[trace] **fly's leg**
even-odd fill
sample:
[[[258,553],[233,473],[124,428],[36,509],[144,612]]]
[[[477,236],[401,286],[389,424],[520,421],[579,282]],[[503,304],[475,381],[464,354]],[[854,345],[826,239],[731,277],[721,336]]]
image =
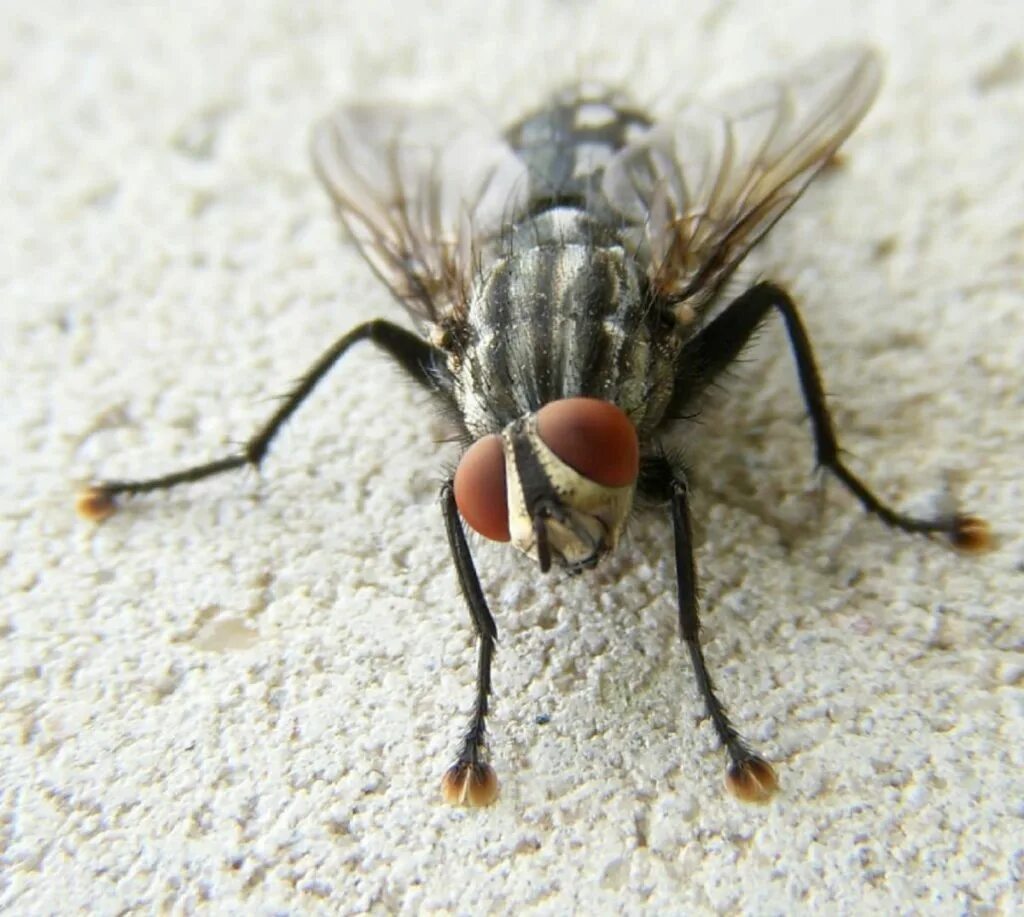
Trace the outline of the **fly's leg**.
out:
[[[685,481],[663,456],[645,459],[642,475],[644,489],[655,495],[668,496],[672,514],[678,594],[678,609],[681,637],[690,655],[699,691],[715,730],[731,761],[726,777],[727,788],[736,797],[746,802],[763,802],[768,800],[777,788],[777,778],[771,765],[747,746],[730,720],[721,701],[717,697],[700,642],[700,623],[698,594],[687,486]]]
[[[456,761],[446,772],[442,781],[442,795],[448,803],[482,806],[490,804],[498,795],[498,781],[495,771],[486,760],[486,733],[485,720],[488,712],[491,687],[491,667],[497,635],[495,622],[490,612],[478,578],[455,501],[453,482],[450,478],[444,484],[441,492],[442,508],[450,547],[456,566],[460,586],[468,606],[472,622],[477,634],[479,651],[474,710]]]
[[[358,326],[336,341],[305,374],[271,417],[248,441],[242,450],[213,461],[189,467],[166,475],[136,480],[114,480],[98,482],[87,487],[79,495],[77,505],[80,514],[91,519],[103,519],[115,510],[115,497],[168,489],[181,484],[194,482],[245,466],[259,467],[272,441],[285,423],[350,347],[363,340],[370,340],[388,354],[411,376],[424,385],[431,386],[431,368],[435,363],[436,352],[424,341],[410,332],[385,320],[373,320]]]
[[[772,308],[782,316],[794,355],[800,386],[812,425],[818,465],[832,472],[866,509],[888,525],[911,533],[944,535],[959,549],[978,552],[990,546],[991,538],[987,523],[976,516],[957,514],[934,518],[920,518],[897,512],[876,496],[843,462],[811,344],[794,302],[784,290],[769,282],[762,282],[741,295],[684,347],[679,363],[683,374],[677,379],[674,409],[683,407],[688,399],[710,384],[719,373],[734,361]]]

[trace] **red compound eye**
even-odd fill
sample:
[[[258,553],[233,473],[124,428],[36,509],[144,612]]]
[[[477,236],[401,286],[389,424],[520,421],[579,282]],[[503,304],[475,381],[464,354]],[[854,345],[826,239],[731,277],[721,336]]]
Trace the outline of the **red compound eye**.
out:
[[[468,525],[478,533],[491,540],[507,542],[510,538],[507,498],[505,461],[501,437],[494,433],[475,441],[462,458],[454,475],[454,495],[458,509]]]
[[[548,403],[537,414],[538,430],[543,441],[560,459],[593,482],[608,487],[628,486],[636,480],[639,468],[639,449],[636,430],[624,412],[611,403],[589,398],[571,398]]]

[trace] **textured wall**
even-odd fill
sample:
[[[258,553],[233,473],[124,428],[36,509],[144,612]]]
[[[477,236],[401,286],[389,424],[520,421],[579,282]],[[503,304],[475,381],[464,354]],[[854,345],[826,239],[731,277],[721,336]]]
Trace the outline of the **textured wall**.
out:
[[[36,3],[9,10],[0,43],[0,237],[0,905],[18,913],[190,911],[207,902],[218,913],[410,911],[661,912],[1009,912],[1022,907],[1022,487],[1024,338],[1024,23],[1018,2],[690,4],[640,13],[641,4],[567,2],[422,4],[248,3],[228,19],[221,4]],[[675,633],[669,520],[642,515],[620,553],[591,577],[546,579],[510,551],[483,546],[477,557],[501,630],[492,749],[504,790],[496,807],[479,813],[443,807],[436,788],[471,702],[475,650],[444,545],[435,488],[453,452],[426,399],[367,349],[346,360],[279,440],[259,479],[250,473],[143,500],[96,528],[72,513],[74,479],[157,471],[213,456],[245,436],[329,339],[371,315],[401,315],[340,235],[305,153],[310,123],[340,98],[471,99],[505,116],[521,112],[553,85],[581,75],[615,80],[664,115],[682,98],[775,72],[828,42],[873,41],[889,61],[884,92],[843,157],[777,230],[762,261],[803,303],[852,465],[899,505],[926,512],[951,489],[990,517],[1003,539],[997,552],[967,560],[939,544],[887,532],[835,485],[816,495],[809,436],[782,332],[769,329],[685,443],[695,479],[707,653],[725,699],[749,738],[778,764],[783,793],[767,808],[742,807],[721,792],[722,761]]]

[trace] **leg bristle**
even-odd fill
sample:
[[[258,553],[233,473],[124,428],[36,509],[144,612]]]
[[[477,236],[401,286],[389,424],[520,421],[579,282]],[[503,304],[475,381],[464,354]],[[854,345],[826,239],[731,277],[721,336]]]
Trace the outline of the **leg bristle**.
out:
[[[755,803],[763,803],[768,801],[778,789],[778,781],[774,770],[768,762],[756,755],[730,765],[726,778],[726,787],[734,797],[744,802]]]
[[[444,773],[441,786],[443,799],[449,804],[473,807],[482,807],[492,804],[498,796],[499,784],[495,770],[489,764],[482,762],[473,763],[459,760]]]

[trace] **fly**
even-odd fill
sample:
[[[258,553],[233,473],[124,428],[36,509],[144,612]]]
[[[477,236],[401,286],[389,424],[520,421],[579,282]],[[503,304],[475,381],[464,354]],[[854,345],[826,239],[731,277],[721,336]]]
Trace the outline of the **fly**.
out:
[[[816,361],[799,310],[784,288],[764,279],[729,301],[724,290],[740,263],[834,156],[872,104],[881,80],[880,60],[870,48],[850,47],[819,55],[780,80],[727,96],[709,108],[690,104],[673,120],[658,124],[615,92],[589,86],[557,94],[548,105],[502,131],[447,109],[345,106],[316,126],[311,144],[315,168],[365,259],[416,323],[418,334],[379,318],[353,328],[329,348],[240,452],[160,477],[95,483],[79,494],[79,512],[96,520],[113,512],[116,497],[162,490],[261,462],[280,428],[352,345],[368,339],[431,392],[459,427],[464,451],[455,473],[440,486],[442,512],[457,575],[477,637],[479,652],[474,710],[456,758],[441,782],[447,801],[485,806],[498,796],[497,775],[487,759],[485,740],[496,629],[472,556],[464,525],[491,540],[510,542],[546,572],[556,565],[573,574],[596,566],[620,541],[638,492],[666,504],[673,529],[679,623],[708,715],[730,761],[725,782],[734,795],[748,801],[765,801],[778,787],[773,767],[742,740],[715,692],[699,639],[698,595],[686,471],[664,446],[664,436],[693,416],[703,395],[773,311],[784,321],[812,429],[816,458],[882,523],[908,532],[945,535],[956,547],[979,551],[989,543],[985,521],[961,513],[922,519],[893,510],[848,468],[841,455]]]

